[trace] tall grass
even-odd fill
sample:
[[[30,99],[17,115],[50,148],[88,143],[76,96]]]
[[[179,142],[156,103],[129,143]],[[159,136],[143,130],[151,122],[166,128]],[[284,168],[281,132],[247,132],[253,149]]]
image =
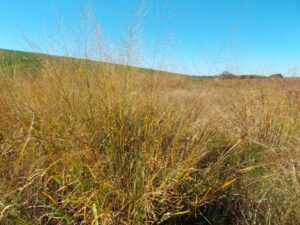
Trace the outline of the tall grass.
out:
[[[300,222],[299,213],[299,126],[300,84],[298,79],[250,80],[204,80],[197,82],[187,77],[156,74],[149,75],[143,70],[132,68],[124,75],[124,68],[111,64],[101,64],[87,65],[86,61],[63,59],[56,61],[44,59],[38,75],[2,76],[0,83],[0,151],[0,221],[4,224],[296,224]]]

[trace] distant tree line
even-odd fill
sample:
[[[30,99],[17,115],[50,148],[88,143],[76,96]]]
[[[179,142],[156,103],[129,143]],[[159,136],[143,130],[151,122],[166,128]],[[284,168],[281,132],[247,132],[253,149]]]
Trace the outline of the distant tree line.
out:
[[[227,71],[225,71],[223,72],[217,76],[216,77],[220,79],[253,79],[270,78],[284,78],[284,77],[281,73],[271,74],[270,76],[256,75],[255,74],[237,75]]]

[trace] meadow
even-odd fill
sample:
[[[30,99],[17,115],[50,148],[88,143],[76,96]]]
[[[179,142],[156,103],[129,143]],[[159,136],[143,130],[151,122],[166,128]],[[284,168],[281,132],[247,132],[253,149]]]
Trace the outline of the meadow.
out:
[[[118,225],[161,224],[165,225],[200,224],[300,224],[300,78],[243,79],[211,79],[187,76],[108,63],[96,63],[86,60],[53,57],[18,52],[16,58],[5,51],[1,51],[0,86],[0,224],[107,224]]]

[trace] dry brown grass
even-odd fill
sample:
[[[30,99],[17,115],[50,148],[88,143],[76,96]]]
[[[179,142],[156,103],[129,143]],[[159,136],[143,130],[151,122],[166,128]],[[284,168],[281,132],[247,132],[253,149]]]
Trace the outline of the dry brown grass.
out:
[[[37,76],[2,76],[0,82],[0,218],[2,224],[187,224],[300,224],[299,212],[300,126],[300,81],[296,79],[240,80],[203,80],[196,82],[187,77],[147,74],[135,69],[126,71],[112,65],[86,66],[83,61],[60,61],[55,63],[45,61]]]

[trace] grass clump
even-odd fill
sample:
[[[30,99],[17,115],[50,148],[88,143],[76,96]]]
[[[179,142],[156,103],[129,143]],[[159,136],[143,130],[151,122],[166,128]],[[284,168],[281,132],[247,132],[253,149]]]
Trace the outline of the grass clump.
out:
[[[299,80],[204,80],[193,84],[189,77],[163,74],[136,68],[125,70],[114,64],[99,64],[87,65],[85,61],[60,58],[54,61],[42,59],[37,76],[29,78],[25,76],[11,76],[7,72],[1,78],[0,107],[0,221],[5,224],[284,224],[296,224],[300,222],[298,214],[299,186],[299,95]]]

